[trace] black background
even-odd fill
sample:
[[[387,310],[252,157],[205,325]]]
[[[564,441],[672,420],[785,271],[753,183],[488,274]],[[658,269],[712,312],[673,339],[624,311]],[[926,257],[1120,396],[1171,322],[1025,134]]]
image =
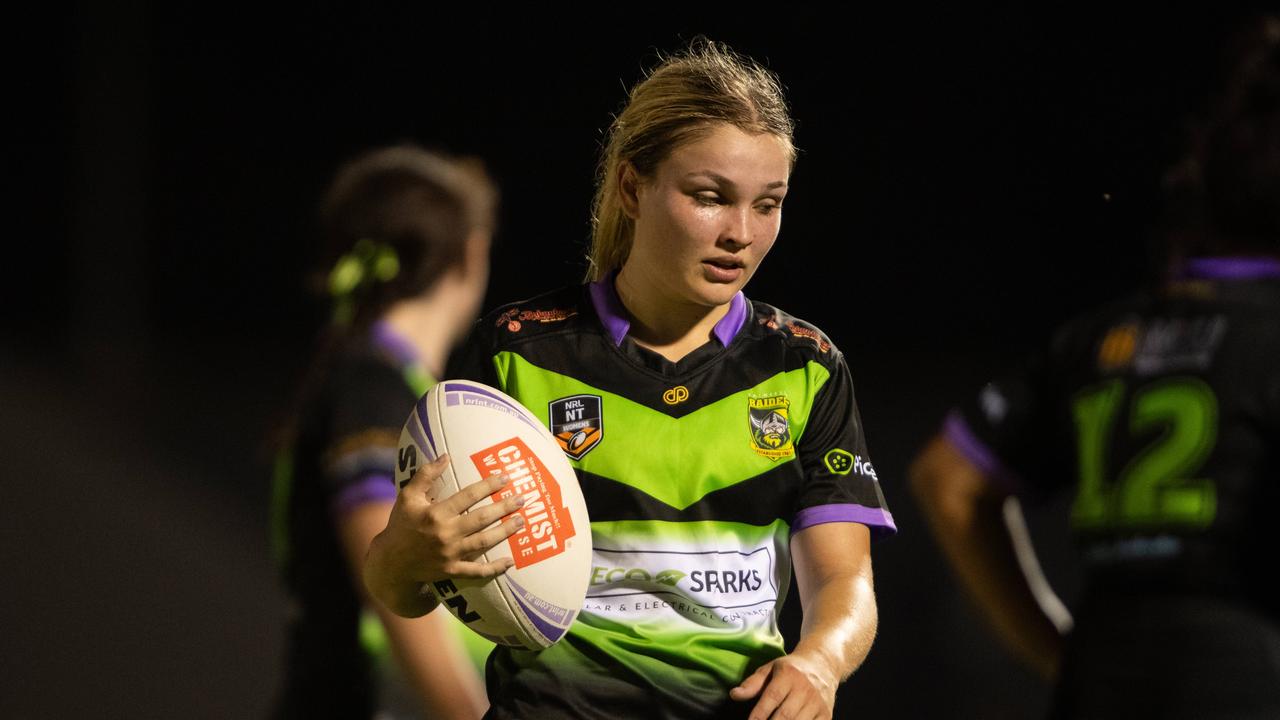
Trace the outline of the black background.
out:
[[[313,226],[316,198],[337,164],[369,146],[405,140],[483,157],[504,191],[488,306],[580,279],[596,157],[605,127],[654,55],[702,32],[768,64],[788,87],[800,151],[778,244],[747,291],[821,326],[848,355],[877,469],[901,533],[874,549],[882,627],[870,659],[841,691],[837,717],[1034,717],[1046,706],[1048,689],[998,649],[947,573],[904,483],[905,467],[951,405],[999,368],[1011,367],[1067,315],[1152,277],[1151,233],[1160,174],[1176,154],[1183,119],[1204,91],[1225,19],[1191,12],[1129,22],[1091,11],[1046,18],[1003,12],[842,19],[817,10],[634,6],[580,16],[558,10],[302,9],[291,15],[249,7],[188,10],[120,3],[15,23],[4,51],[9,101],[8,217],[0,334],[0,445],[8,501],[0,505],[3,633],[0,716],[253,717],[262,715],[278,680],[284,603],[268,557],[266,439],[298,378],[324,310],[307,292],[316,257]],[[1076,582],[1057,505],[1028,512],[1049,575],[1069,600]]]

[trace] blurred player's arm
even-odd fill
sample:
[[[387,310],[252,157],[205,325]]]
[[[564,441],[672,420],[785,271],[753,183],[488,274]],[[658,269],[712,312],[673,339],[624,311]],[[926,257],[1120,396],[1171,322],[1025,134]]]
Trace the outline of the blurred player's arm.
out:
[[[792,555],[803,614],[800,638],[792,653],[762,666],[731,692],[732,699],[743,700],[760,695],[750,718],[785,717],[832,717],[837,687],[865,661],[874,640],[878,621],[872,574],[869,529],[863,524],[847,522],[833,522],[811,526],[796,533],[791,540]]]
[[[396,662],[422,702],[422,707],[429,717],[453,720],[474,720],[481,717],[488,708],[488,702],[478,674],[440,608],[416,619],[400,617],[369,597],[365,591],[362,570],[366,554],[374,537],[387,526],[393,502],[366,502],[346,512],[339,521],[339,530],[354,583],[360,588],[367,607],[374,609],[387,633]]]
[[[1025,537],[1017,537],[1021,525],[1010,526],[1006,521],[1006,503],[1011,495],[991,480],[945,437],[939,434],[921,451],[910,468],[910,481],[914,493],[949,564],[1005,646],[1049,681],[1056,677],[1061,661],[1063,632],[1069,627],[1070,619],[1058,605],[1039,574]]]
[[[402,618],[365,595],[366,606],[377,612],[403,675],[415,690],[429,716],[442,719],[475,720],[490,708],[480,679],[457,638],[441,610],[416,618]],[[393,505],[389,502],[367,502],[348,512],[338,522],[344,548],[356,587],[365,588],[361,574],[369,544],[386,525]]]

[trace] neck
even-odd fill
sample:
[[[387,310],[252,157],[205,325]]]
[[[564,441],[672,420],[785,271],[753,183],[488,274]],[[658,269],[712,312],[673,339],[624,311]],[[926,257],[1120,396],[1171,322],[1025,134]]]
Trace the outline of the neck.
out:
[[[685,302],[672,302],[653,293],[640,291],[642,280],[637,280],[624,269],[617,275],[615,286],[619,298],[631,317],[629,336],[639,344],[656,352],[675,363],[710,340],[714,327],[729,311],[731,305],[707,306]],[[657,285],[645,282],[644,287],[651,288]]]
[[[442,378],[448,353],[457,338],[458,310],[450,300],[451,294],[437,291],[422,297],[406,299],[394,303],[383,315],[381,320],[413,347],[423,368],[434,378]]]

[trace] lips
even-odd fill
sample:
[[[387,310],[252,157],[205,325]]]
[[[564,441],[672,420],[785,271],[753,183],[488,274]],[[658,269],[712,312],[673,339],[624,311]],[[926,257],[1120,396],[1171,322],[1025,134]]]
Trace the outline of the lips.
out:
[[[738,280],[744,270],[745,265],[740,259],[731,257],[709,259],[702,261],[705,276],[710,282],[729,283]]]

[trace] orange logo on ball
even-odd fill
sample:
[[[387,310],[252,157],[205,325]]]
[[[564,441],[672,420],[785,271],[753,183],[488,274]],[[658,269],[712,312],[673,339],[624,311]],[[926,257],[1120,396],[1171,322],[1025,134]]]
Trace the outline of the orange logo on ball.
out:
[[[470,456],[480,475],[505,474],[510,482],[491,497],[494,503],[517,494],[524,495],[525,505],[517,512],[525,517],[523,527],[507,539],[516,568],[523,568],[562,553],[565,549],[565,542],[575,536],[575,528],[562,498],[560,486],[541,460],[534,454],[520,438],[514,437]]]

